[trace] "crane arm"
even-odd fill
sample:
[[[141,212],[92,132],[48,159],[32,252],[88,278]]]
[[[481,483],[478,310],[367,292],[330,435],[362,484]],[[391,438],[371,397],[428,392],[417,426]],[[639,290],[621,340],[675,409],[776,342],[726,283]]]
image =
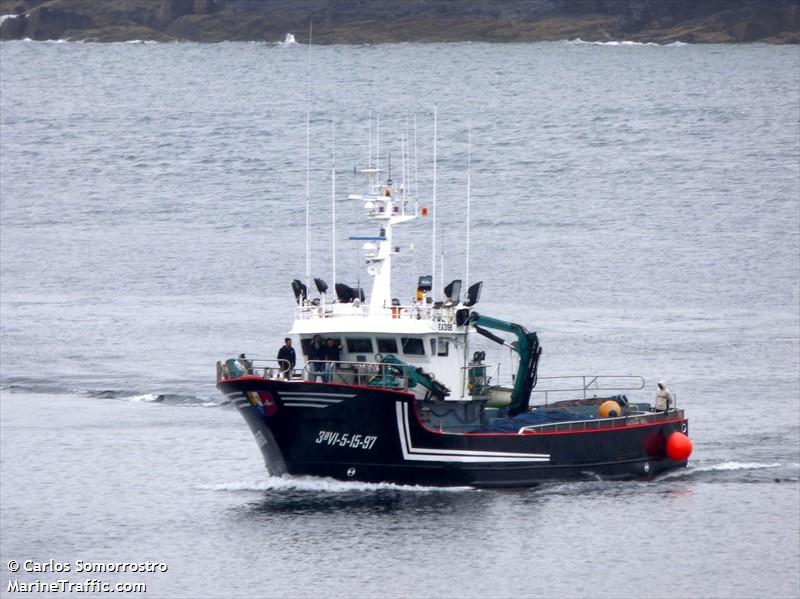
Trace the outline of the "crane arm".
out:
[[[541,353],[538,337],[535,332],[529,332],[521,325],[482,315],[476,312],[472,312],[468,321],[474,325],[477,332],[498,343],[509,347],[519,355],[519,364],[514,382],[508,414],[512,417],[528,410],[528,406],[532,390],[536,384],[538,367],[538,363]],[[513,333],[517,338],[516,342],[510,343],[482,327]]]

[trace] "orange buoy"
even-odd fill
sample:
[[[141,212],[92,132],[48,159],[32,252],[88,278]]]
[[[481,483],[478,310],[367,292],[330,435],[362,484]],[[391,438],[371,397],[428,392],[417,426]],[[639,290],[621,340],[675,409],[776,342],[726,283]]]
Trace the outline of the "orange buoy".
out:
[[[609,418],[618,417],[622,416],[622,411],[618,403],[612,400],[608,400],[599,405],[599,413],[600,417],[605,418]]]
[[[691,454],[693,447],[690,439],[684,434],[680,432],[674,432],[669,435],[666,444],[666,452],[668,457],[675,461],[686,461]]]

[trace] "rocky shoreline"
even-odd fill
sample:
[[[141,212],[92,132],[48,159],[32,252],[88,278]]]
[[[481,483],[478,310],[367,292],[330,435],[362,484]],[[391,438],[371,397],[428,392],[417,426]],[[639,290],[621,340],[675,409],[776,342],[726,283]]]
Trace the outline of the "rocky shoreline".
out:
[[[548,0],[0,0],[0,39],[64,40],[106,42],[141,40],[167,42],[280,41],[291,31],[299,43],[307,40],[309,23],[313,21],[314,43],[368,44],[402,42],[454,42],[458,41],[521,42],[579,39],[586,41],[627,41],[660,43],[800,43],[800,0]]]

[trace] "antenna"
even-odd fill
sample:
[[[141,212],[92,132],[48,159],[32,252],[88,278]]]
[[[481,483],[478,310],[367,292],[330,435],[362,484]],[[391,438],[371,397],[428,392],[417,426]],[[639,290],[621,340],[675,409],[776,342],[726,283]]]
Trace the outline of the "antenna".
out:
[[[309,233],[310,205],[310,120],[311,86],[311,46],[313,21],[310,21],[309,26],[308,56],[307,59],[307,86],[306,109],[306,190],[305,213],[305,230],[306,286],[310,286],[310,257],[309,242],[310,238]]]
[[[335,199],[336,195],[335,147],[335,121],[332,113],[331,116],[331,128],[332,144],[331,167],[331,178],[332,188],[331,192],[332,222],[332,268],[333,288],[336,289],[336,203]]]
[[[466,253],[465,276],[465,286],[467,289],[469,285],[470,245],[470,228],[471,184],[471,118],[468,122],[468,153],[467,176],[467,183],[466,230]]]
[[[376,171],[379,171],[380,155],[380,113],[376,113],[376,118]],[[377,175],[378,180],[378,184],[380,184],[380,174]]]
[[[419,197],[418,192],[418,186],[417,153],[417,119],[415,113],[414,118],[414,197],[417,202]]]
[[[434,104],[434,128],[433,151],[433,177],[432,200],[432,292],[433,298],[435,301],[436,285],[436,210],[437,188],[437,125],[438,105]]]
[[[406,167],[405,156],[405,143],[404,132],[401,132],[401,179],[400,188],[402,192],[402,206],[404,212],[405,202],[405,188],[406,184],[405,171]]]
[[[370,109],[368,120],[368,157],[367,168],[370,169],[372,165],[372,141],[371,137],[372,133],[371,134],[372,129],[371,125],[372,119],[372,112]]]

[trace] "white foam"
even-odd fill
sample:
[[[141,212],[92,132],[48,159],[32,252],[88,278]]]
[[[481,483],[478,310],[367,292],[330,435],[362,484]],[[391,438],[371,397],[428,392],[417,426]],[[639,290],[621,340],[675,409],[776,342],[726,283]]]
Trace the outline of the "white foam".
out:
[[[245,481],[219,484],[200,487],[205,490],[220,491],[293,491],[339,493],[358,491],[363,492],[370,492],[382,490],[390,490],[413,493],[439,491],[461,492],[475,490],[470,487],[434,487],[410,485],[399,485],[388,483],[373,483],[337,481],[333,479],[302,476],[298,477],[288,476],[269,476],[265,479],[256,481]]]
[[[18,15],[14,14],[6,14],[4,15],[0,15],[0,26],[4,22],[9,19],[13,19],[17,18]]]
[[[603,41],[585,41],[579,38],[569,40],[565,43],[576,45],[588,45],[611,46],[660,46],[662,45],[654,42],[638,42],[625,40]]]
[[[147,394],[138,395],[124,398],[128,401],[137,402],[155,402],[160,400],[161,396],[155,393],[145,393]]]
[[[279,43],[280,46],[284,46],[297,45],[297,42],[294,35],[291,33],[287,33],[283,41]]]
[[[658,480],[662,480],[687,476],[697,473],[734,471],[745,470],[752,470],[776,468],[783,465],[779,463],[741,462],[730,461],[721,463],[699,466],[690,466],[685,469],[681,469],[673,470],[658,476]]]
[[[695,472],[728,471],[763,469],[780,467],[782,463],[775,463],[741,462],[729,461],[723,463],[704,466],[690,467],[688,471]]]

